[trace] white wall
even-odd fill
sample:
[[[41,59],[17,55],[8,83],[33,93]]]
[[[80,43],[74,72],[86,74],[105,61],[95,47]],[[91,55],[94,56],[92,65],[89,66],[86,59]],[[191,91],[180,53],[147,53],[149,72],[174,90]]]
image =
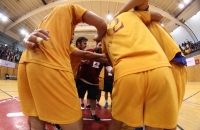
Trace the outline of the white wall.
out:
[[[193,42],[193,40],[189,33],[182,27],[180,26],[177,28],[172,32],[171,31],[171,35],[178,45],[182,45],[180,44],[183,43],[183,42],[188,40]]]
[[[177,28],[172,32],[171,33],[171,34],[173,38],[176,42],[178,44],[184,43],[183,42],[188,40],[194,42],[192,38],[189,34],[183,27],[180,26]],[[192,16],[192,17],[184,23],[193,31],[196,36],[199,42],[200,40],[200,23],[199,25],[200,21],[200,10],[196,15]]]
[[[189,26],[189,28],[193,31],[196,36],[199,42],[200,40],[200,10],[197,14],[192,17],[187,21],[184,23]]]

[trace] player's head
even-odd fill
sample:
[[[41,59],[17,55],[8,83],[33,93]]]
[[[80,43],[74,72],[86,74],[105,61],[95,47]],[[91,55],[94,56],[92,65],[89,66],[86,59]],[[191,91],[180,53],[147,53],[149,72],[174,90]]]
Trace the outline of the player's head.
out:
[[[102,53],[102,46],[101,42],[98,42],[96,45],[95,52],[98,53]]]
[[[79,37],[76,41],[76,47],[80,49],[81,50],[85,50],[86,46],[87,48],[87,43],[88,39],[85,37]]]

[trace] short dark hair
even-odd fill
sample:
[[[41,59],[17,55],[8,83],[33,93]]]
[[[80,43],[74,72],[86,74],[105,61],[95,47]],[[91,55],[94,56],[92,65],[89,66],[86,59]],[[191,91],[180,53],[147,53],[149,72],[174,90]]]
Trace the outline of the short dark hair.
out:
[[[85,37],[79,37],[76,41],[76,46],[78,45],[78,41],[80,43],[82,43],[82,41],[87,41],[89,40]]]

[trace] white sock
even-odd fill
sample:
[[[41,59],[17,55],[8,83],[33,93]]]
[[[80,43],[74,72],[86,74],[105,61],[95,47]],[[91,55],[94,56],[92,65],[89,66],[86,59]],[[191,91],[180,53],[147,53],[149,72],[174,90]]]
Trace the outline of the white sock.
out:
[[[94,114],[95,116],[95,110],[91,110],[93,116]]]

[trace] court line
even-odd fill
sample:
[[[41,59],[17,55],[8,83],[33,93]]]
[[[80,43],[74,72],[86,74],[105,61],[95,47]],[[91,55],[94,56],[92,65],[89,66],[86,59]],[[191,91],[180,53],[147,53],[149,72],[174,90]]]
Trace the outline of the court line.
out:
[[[184,101],[194,96],[200,92],[199,90],[198,92],[197,92],[194,94],[183,100]]]
[[[200,105],[199,103],[190,102],[188,101],[184,101],[184,102],[197,105]]]
[[[13,98],[14,97],[4,91],[0,89],[2,92]]]
[[[177,125],[177,126],[180,130],[184,130],[181,126]]]

